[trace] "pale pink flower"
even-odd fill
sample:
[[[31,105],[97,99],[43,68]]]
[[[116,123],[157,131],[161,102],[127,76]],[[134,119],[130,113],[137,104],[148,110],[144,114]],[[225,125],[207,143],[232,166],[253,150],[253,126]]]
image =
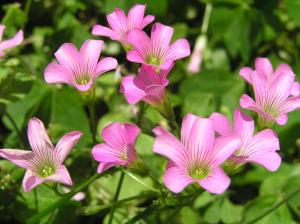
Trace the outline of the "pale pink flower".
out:
[[[22,30],[18,31],[16,35],[13,38],[5,40],[2,40],[4,29],[5,31],[5,26],[1,24],[0,25],[0,57],[3,57],[5,54],[5,50],[12,48],[21,44],[24,38],[23,36],[23,32]]]
[[[193,183],[197,183],[203,188],[212,193],[219,194],[224,192],[228,187],[230,183],[230,179],[225,173],[220,166],[227,159],[237,150],[241,143],[241,141],[238,137],[232,136],[227,136],[215,138],[215,131],[213,126],[213,122],[209,119],[205,119],[188,113],[183,120],[181,131],[181,142],[174,136],[160,127],[155,128],[153,131],[156,136],[155,142],[153,148],[154,152],[164,156],[169,159],[163,179],[165,184],[172,192],[179,193],[188,185]]]
[[[125,97],[129,104],[135,104],[142,100],[152,105],[158,104],[164,101],[165,97],[165,88],[169,82],[166,78],[169,71],[164,70],[160,72],[160,74],[156,73],[152,66],[143,65],[138,73],[138,76],[133,75],[129,75],[123,78],[121,85],[120,92],[124,93]]]
[[[77,48],[73,44],[69,43],[64,44],[55,52],[55,56],[58,62],[53,62],[48,65],[45,70],[44,75],[45,81],[48,83],[63,83],[68,84],[73,86],[80,91],[85,91],[89,90],[92,86],[96,78],[106,72],[115,69],[117,66],[117,60],[111,57],[106,57],[102,59],[98,62],[99,58],[104,42],[100,40],[86,40],[78,52]]]
[[[103,129],[102,133],[102,137],[105,143],[99,144],[95,146],[92,150],[92,154],[94,159],[100,163],[97,171],[100,173],[114,166],[128,166],[133,164],[137,160],[137,155],[135,149],[135,145],[136,139],[140,133],[140,129],[135,125],[127,123],[123,124],[116,122],[109,125]]]
[[[271,126],[276,121],[279,125],[283,125],[287,122],[288,118],[287,114],[292,111],[296,110],[300,108],[300,88],[299,83],[295,82],[295,76],[290,67],[286,64],[280,64],[274,72],[271,64],[269,60],[265,58],[257,58],[255,62],[255,71],[248,67],[246,67],[241,69],[240,74],[247,82],[253,86],[255,101],[246,94],[242,95],[240,102],[241,107],[247,109],[257,112],[260,120],[266,126]]]
[[[234,116],[234,123],[232,127],[228,118],[222,114],[218,113],[213,113],[210,118],[214,122],[214,127],[217,133],[223,136],[230,135],[235,135],[241,138],[242,142],[241,146],[239,148],[229,159],[237,165],[242,164],[249,162],[258,164],[264,167],[270,171],[276,171],[279,167],[281,163],[281,158],[277,152],[280,148],[278,137],[276,136],[275,132],[270,129],[266,129],[254,134],[255,125],[253,119],[249,116],[244,113],[239,109],[236,109]]]
[[[129,43],[133,46],[133,50],[129,51],[127,54],[127,60],[138,63],[147,64],[155,67],[158,69],[166,70],[170,68],[175,60],[181,59],[190,55],[190,47],[188,41],[185,39],[180,39],[171,44],[171,40],[173,35],[173,28],[159,23],[157,23],[152,26],[151,35],[151,39],[143,30],[134,30],[129,33],[127,38]]]
[[[13,149],[0,149],[0,156],[8,160],[21,167],[26,169],[25,175],[23,181],[23,187],[25,192],[30,191],[38,185],[44,182],[59,182],[66,185],[72,185],[72,181],[67,168],[63,165],[64,161],[71,150],[81,137],[82,133],[78,131],[71,132],[63,136],[54,148],[49,138],[43,123],[38,118],[33,118],[29,121],[28,128],[28,137],[32,150],[32,151]]]
[[[189,62],[187,70],[192,74],[200,72],[201,68],[201,64],[203,59],[205,47],[206,47],[207,39],[205,35],[201,35],[197,38],[196,43],[194,49],[191,56],[190,62]]]
[[[110,28],[105,27],[101,25],[94,25],[93,27],[92,34],[98,36],[104,36],[108,37],[113,40],[119,41],[126,49],[130,48],[129,44],[127,41],[127,35],[131,30],[135,29],[139,29],[141,30],[155,19],[155,17],[151,15],[144,16],[146,5],[136,4],[129,11],[127,17],[123,10],[119,8],[115,9],[115,11],[111,13],[106,16]]]

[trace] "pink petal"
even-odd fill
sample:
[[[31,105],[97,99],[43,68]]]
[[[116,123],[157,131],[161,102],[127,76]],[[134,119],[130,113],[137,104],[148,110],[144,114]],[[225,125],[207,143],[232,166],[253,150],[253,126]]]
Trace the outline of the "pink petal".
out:
[[[216,113],[215,111],[209,118],[210,119],[213,121],[214,128],[218,134],[223,135],[227,135],[232,133],[232,127],[228,118],[224,115],[220,113]]]
[[[140,63],[140,59],[142,58],[144,59],[147,55],[149,52],[150,44],[150,40],[146,33],[144,31],[135,29],[135,30],[130,31],[127,36],[127,40],[129,44],[131,44],[134,48],[134,50],[132,50],[127,53],[127,58],[129,61],[136,62]],[[133,51],[136,50],[138,51],[138,53]]]
[[[295,77],[295,76],[286,75],[285,73],[282,73],[278,75],[278,76],[272,83],[270,87],[270,98],[274,101],[278,102],[278,103],[287,98],[288,98],[291,92]]]
[[[293,96],[300,96],[300,84],[298,82],[294,82],[292,86],[292,89],[290,94]]]
[[[252,137],[254,133],[255,126],[254,121],[251,117],[244,113],[239,109],[236,109],[234,113],[234,131],[237,135],[241,137],[243,144],[246,144],[251,141]]]
[[[272,172],[276,171],[280,166],[281,162],[281,158],[278,153],[274,152],[260,152],[260,151],[256,153],[250,156],[252,157],[246,160],[257,164],[258,164],[262,166],[268,170]]]
[[[174,31],[172,27],[164,25],[160,23],[156,23],[152,26],[151,33],[151,41],[153,49],[151,49],[155,52],[167,52],[165,51],[170,48],[169,47],[173,34],[173,30]],[[176,44],[182,48],[181,44],[182,45],[185,46],[186,44],[187,43],[178,42],[180,43]],[[184,51],[181,48],[180,52]],[[175,48],[174,46],[173,50]]]
[[[60,64],[62,66],[69,71],[70,74],[74,74],[75,72],[79,73],[82,71],[82,67],[80,66],[78,69],[78,65],[80,65],[80,61],[81,61],[80,55],[76,47],[71,43],[64,43],[64,44],[60,46],[58,50],[54,54],[57,60]]]
[[[221,164],[225,161],[241,146],[241,142],[240,138],[239,138],[234,135],[230,135],[226,136],[222,136],[217,138],[215,142],[214,149],[213,148],[214,151],[211,157],[210,166],[212,168],[218,167]]]
[[[120,89],[121,94],[122,93],[124,93],[126,99],[129,104],[135,104],[141,100],[142,100],[146,93],[135,85],[135,76],[131,75],[123,78]]]
[[[129,124],[122,124],[118,122],[115,122],[105,127],[102,131],[102,137],[105,142],[110,146],[115,149],[124,150],[125,147],[129,144],[134,145],[137,137],[140,133],[140,129],[135,125]]]
[[[100,163],[97,169],[97,170],[98,173],[102,173],[108,169],[115,166],[119,166],[119,164],[115,163]]]
[[[127,19],[125,14],[123,10],[119,8],[116,8],[115,11],[107,15],[107,20],[109,24],[113,31],[114,31],[117,33],[122,37],[125,35],[128,29],[127,23]]]
[[[129,27],[136,28],[140,28],[142,24],[144,16],[145,9],[146,7],[145,5],[137,4],[136,4],[129,10],[127,19],[128,25]]]
[[[262,116],[266,118],[271,118],[270,115],[269,115],[260,109],[254,101],[254,100],[247,95],[245,94],[243,94],[240,99],[240,106],[245,109],[251,110],[256,112]]]
[[[37,176],[34,176],[32,172],[29,170],[28,169],[25,173],[23,180],[23,183],[22,183],[24,191],[27,192],[31,191],[34,188],[40,184],[41,184],[45,181],[43,179]]]
[[[251,77],[251,73],[254,71],[249,67],[243,67],[240,71],[239,73],[241,77],[242,77],[250,84],[252,84]]]
[[[210,172],[209,176],[199,181],[199,185],[203,188],[205,189],[209,192],[215,194],[221,194],[229,187],[230,183],[230,179],[226,174],[221,168],[216,168],[211,171]]]
[[[127,60],[128,60],[132,62],[141,63],[145,63],[145,60],[142,54],[137,50],[133,49],[133,50],[128,51],[126,56]]]
[[[92,155],[95,160],[102,163],[111,163],[123,166],[124,166],[129,162],[126,160],[122,159],[126,154],[124,156],[124,151],[119,149],[110,147],[108,144],[104,143],[100,144],[98,144],[93,147],[92,151]]]
[[[14,149],[0,149],[0,157],[1,157],[10,161],[18,166],[22,167],[23,168],[28,169],[32,166],[30,161],[33,159],[34,155],[35,154],[31,151],[22,150]]]
[[[74,81],[72,85],[78,90],[84,92],[90,89],[92,86],[94,82],[94,81],[92,78],[88,83],[83,85],[79,84],[78,84],[75,82]]]
[[[193,126],[190,132],[190,136],[186,146],[184,146],[188,149],[189,159],[190,162],[197,162],[202,161],[207,158],[210,158],[211,154],[212,154],[215,141],[215,131],[213,127],[213,123],[212,121],[208,119],[202,118],[196,116],[194,122],[193,121]]]
[[[73,183],[69,173],[67,169],[64,165],[62,165],[57,169],[55,174],[46,178],[45,181],[56,182],[63,183],[61,184],[69,185],[69,186],[73,185]]]
[[[6,49],[12,48],[16,46],[21,44],[24,38],[23,31],[19,31],[13,38],[3,41],[0,44],[0,51],[2,51]]]
[[[183,119],[182,123],[181,134],[181,141],[185,147],[186,145],[187,147],[189,140],[190,142],[190,138],[193,126],[195,122],[198,117],[195,115],[188,113]]]
[[[157,127],[152,130],[156,136],[155,141],[153,147],[153,151],[167,158],[172,161],[178,166],[187,167],[188,163],[188,159],[184,147],[178,139],[174,136],[160,127]]]
[[[275,119],[278,125],[285,125],[287,123],[288,119],[288,115],[286,114],[281,114],[280,116]]]
[[[274,73],[272,81],[278,77],[278,76],[283,74],[284,75],[288,76],[295,77],[295,75],[292,70],[288,64],[280,64],[276,69]]]
[[[44,77],[46,82],[49,83],[60,83],[73,84],[74,77],[72,73],[71,75],[68,70],[67,70],[62,66],[54,62],[51,62],[46,68],[44,72]]]
[[[100,61],[97,65],[96,71],[96,75],[98,76],[106,72],[116,69],[116,68],[118,65],[118,63],[116,59],[111,57],[106,57],[101,60]]]
[[[55,149],[55,153],[57,154],[59,158],[60,164],[62,164],[68,155],[71,150],[77,143],[81,137],[82,137],[83,133],[78,131],[74,131],[64,135],[59,141],[56,146]]]
[[[298,97],[292,97],[288,98],[282,107],[280,111],[282,112],[280,113],[286,113],[300,109],[300,96],[296,96]]]
[[[120,35],[112,30],[108,28],[101,25],[94,25],[92,30],[92,34],[96,36],[105,36],[111,38],[113,40],[117,40],[121,39]]]
[[[35,118],[31,118],[28,125],[28,132],[27,130],[29,142],[33,151],[35,155],[42,156],[44,156],[45,153],[48,154],[49,149],[50,151],[54,149],[54,148],[50,140],[46,130],[43,123],[39,119]]]
[[[97,69],[98,65],[98,60],[100,56],[102,48],[103,48],[104,44],[105,43],[101,40],[92,40],[88,39],[90,40],[86,40],[82,46],[81,45],[80,51],[79,53],[81,58],[82,70],[91,75],[93,74],[96,75],[95,70]],[[92,79],[96,77],[94,76],[89,78]]]
[[[272,75],[273,71],[272,65],[270,61],[268,60],[270,59],[264,58],[257,58],[255,61],[255,68],[259,73],[264,75],[268,78]]]
[[[181,167],[177,167],[173,162],[168,162],[163,179],[164,183],[169,190],[175,193],[179,193],[180,192],[188,185],[194,182],[194,180],[188,175],[186,170],[182,169]]]
[[[148,15],[146,16],[145,16],[143,20],[140,28],[142,29],[149,24],[154,21],[155,17],[152,15]]]
[[[188,56],[190,55],[190,46],[187,40],[185,39],[180,39],[178,40],[172,44],[171,45],[168,52],[167,59],[177,60]]]

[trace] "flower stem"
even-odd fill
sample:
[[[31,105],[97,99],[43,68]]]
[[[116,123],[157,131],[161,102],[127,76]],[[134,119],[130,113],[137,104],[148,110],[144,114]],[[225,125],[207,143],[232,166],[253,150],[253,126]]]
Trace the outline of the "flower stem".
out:
[[[96,144],[96,127],[95,112],[94,103],[95,102],[91,101],[88,106],[90,116],[89,116],[90,118],[90,122],[92,134],[93,144]]]
[[[300,192],[300,188],[297,189],[291,193],[286,197],[279,202],[274,205],[268,210],[266,211],[262,214],[257,217],[256,217],[251,220],[247,222],[243,222],[244,224],[248,224],[255,223],[268,215],[274,211],[289,200],[293,197]]]
[[[7,112],[5,108],[3,110],[4,115],[8,118],[8,119],[12,125],[16,132],[19,139],[19,144],[22,149],[24,149],[25,145],[23,142],[23,138],[21,133],[17,125],[11,115]]]
[[[117,188],[113,201],[114,202],[116,202],[118,199],[121,189],[124,177],[124,172],[121,171],[121,173]],[[107,223],[111,224],[113,219],[115,208],[115,206],[112,206],[111,208],[109,222]]]
[[[206,34],[208,29],[209,22],[212,9],[212,5],[211,3],[207,3],[206,6],[204,15],[202,24],[201,28],[201,32],[202,34]]]
[[[67,201],[70,199],[77,193],[86,187],[99,177],[101,176],[97,173],[85,180],[75,187],[74,188],[73,190],[66,194],[62,198],[58,200],[54,203],[42,211],[33,216],[25,222],[27,223],[25,224],[34,224],[39,222],[39,220],[49,213],[54,211],[55,209],[60,207],[61,206]],[[110,172],[106,172],[106,174],[108,173]]]
[[[158,190],[150,186],[143,181],[135,175],[132,173],[126,170],[123,171],[130,177],[142,185],[146,187],[150,190],[155,192],[159,192]]]

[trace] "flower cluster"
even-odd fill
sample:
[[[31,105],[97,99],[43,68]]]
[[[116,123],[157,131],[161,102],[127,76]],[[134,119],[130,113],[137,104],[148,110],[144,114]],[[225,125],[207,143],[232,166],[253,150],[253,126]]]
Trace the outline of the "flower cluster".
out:
[[[274,124],[284,125],[287,121],[287,114],[300,108],[300,84],[295,81],[295,75],[288,65],[282,64],[274,71],[269,60],[265,58],[257,58],[254,69],[247,67],[241,69],[240,74],[253,88],[255,100],[246,94],[242,95],[240,101],[241,108],[235,108],[233,125],[225,115],[215,112],[208,119],[192,114],[186,114],[182,121],[181,130],[168,130],[159,126],[152,130],[155,137],[153,152],[168,159],[163,180],[165,186],[174,193],[179,193],[190,184],[195,183],[209,192],[216,194],[223,193],[230,184],[230,178],[226,172],[237,168],[246,163],[255,163],[272,172],[277,170],[281,163],[279,140],[276,133],[271,129]],[[127,60],[141,65],[136,74],[125,75],[121,83],[120,90],[129,104],[135,104],[142,101],[152,106],[175,127],[176,120],[165,90],[169,83],[167,76],[171,71],[176,60],[184,58],[190,55],[190,47],[187,39],[179,39],[172,43],[173,28],[156,22],[152,27],[150,36],[142,29],[154,20],[154,16],[150,15],[145,16],[145,5],[136,5],[129,10],[127,17],[122,9],[117,9],[106,17],[110,27],[99,25],[93,27],[92,34],[107,37],[121,43],[127,54]],[[29,121],[28,136],[32,151],[5,149],[0,149],[0,156],[9,160],[21,167],[27,169],[23,182],[24,191],[28,191],[44,182],[58,182],[68,185],[73,184],[69,174],[63,163],[70,151],[80,138],[83,133],[77,131],[66,134],[54,148],[41,121],[34,117]],[[64,83],[74,86],[78,91],[89,93],[94,87],[95,79],[104,73],[116,69],[118,63],[116,59],[109,57],[99,59],[104,44],[103,40],[86,40],[79,50],[71,43],[64,43],[55,53],[56,62],[51,63],[45,68],[44,76],[46,83]],[[134,124],[114,122],[103,128],[102,135],[103,143],[94,146],[91,153],[94,159],[99,162],[98,173],[102,173],[111,167],[122,166],[134,170],[142,161],[135,149],[135,144],[139,135],[143,130]],[[197,70],[201,61],[201,52],[206,42],[206,38],[197,44],[196,51],[193,55],[193,64],[189,66],[191,70]],[[242,110],[242,108],[256,112],[258,116],[258,122]]]

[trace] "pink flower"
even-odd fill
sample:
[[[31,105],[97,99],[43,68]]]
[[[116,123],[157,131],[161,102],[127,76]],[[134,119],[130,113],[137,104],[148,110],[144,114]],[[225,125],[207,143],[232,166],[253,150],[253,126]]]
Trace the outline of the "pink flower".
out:
[[[128,32],[134,29],[141,29],[141,30],[155,19],[155,17],[151,15],[144,16],[146,6],[138,4],[132,7],[129,11],[127,17],[122,9],[118,8],[113,12],[107,15],[106,17],[109,24],[110,28],[105,27],[100,25],[94,25],[93,27],[92,34],[98,36],[104,36],[108,37],[113,40],[119,41],[126,49],[130,48],[129,44],[127,41],[127,36]]]
[[[253,86],[255,101],[247,95],[245,94],[241,97],[240,102],[241,107],[247,109],[257,112],[260,120],[264,125],[270,127],[276,121],[279,125],[283,125],[288,121],[287,113],[296,110],[300,108],[300,83],[294,82],[295,76],[290,67],[286,64],[280,64],[274,72],[271,64],[269,60],[265,58],[257,58],[255,62],[255,71],[248,67],[246,67],[241,69],[240,74],[247,82]]]
[[[155,142],[153,148],[154,152],[164,156],[169,159],[163,179],[167,188],[176,193],[181,192],[188,184],[197,183],[203,188],[212,193],[220,194],[224,192],[228,187],[230,183],[230,179],[221,168],[220,165],[232,155],[238,148],[240,146],[241,140],[234,136],[227,136],[215,138],[215,131],[213,127],[213,122],[209,119],[205,119],[188,113],[183,120],[181,132],[181,142],[174,136],[160,127],[155,128],[153,131],[156,136]]]
[[[142,100],[152,105],[158,104],[164,101],[165,95],[165,88],[169,82],[166,78],[168,71],[163,71],[159,74],[156,73],[154,69],[150,66],[146,65],[142,65],[137,77],[133,75],[126,76],[122,81],[120,91],[122,93],[124,93],[125,97],[129,104],[135,104]]]
[[[2,41],[3,33],[5,29],[5,27],[4,25],[0,25],[0,57],[3,57],[5,54],[4,50],[12,48],[19,45],[20,45],[24,38],[23,36],[23,32],[22,30],[18,31],[16,35],[12,38],[4,41]]]
[[[71,43],[66,43],[61,46],[55,53],[56,60],[60,63],[53,62],[49,64],[46,68],[44,73],[45,81],[48,83],[65,83],[73,86],[80,91],[85,91],[89,90],[98,76],[117,67],[117,63],[116,59],[109,57],[104,58],[98,62],[98,61],[104,42],[100,40],[86,40],[78,52],[77,48]]]
[[[63,136],[56,146],[55,149],[48,136],[45,128],[42,122],[38,118],[33,118],[29,121],[28,128],[28,137],[32,150],[32,151],[13,149],[0,149],[0,156],[9,160],[19,166],[26,169],[25,175],[23,181],[23,187],[25,192],[28,192],[38,185],[48,181],[51,182],[59,182],[68,185],[72,185],[72,181],[67,168],[63,164],[63,163],[70,151],[82,136],[82,133],[78,131],[71,132]]]
[[[270,129],[266,129],[254,134],[255,125],[253,119],[249,116],[243,113],[242,113],[240,109],[236,109],[234,116],[234,123],[233,128],[231,125],[227,117],[222,114],[218,113],[213,113],[210,118],[214,122],[214,127],[217,133],[223,136],[230,135],[235,135],[241,138],[242,142],[240,147],[229,159],[235,163],[233,164],[243,164],[248,162],[255,163],[261,165],[270,171],[276,171],[279,167],[281,163],[281,159],[277,152],[280,148],[278,139],[275,133]]]
[[[205,35],[201,35],[197,38],[196,43],[194,49],[192,53],[190,61],[188,65],[188,71],[193,74],[196,73],[200,72],[201,68],[201,64],[203,59],[204,52],[206,45],[207,39]]]
[[[97,171],[100,173],[114,166],[128,166],[132,164],[136,161],[137,157],[136,152],[134,146],[137,138],[141,130],[135,125],[127,123],[123,124],[116,122],[109,125],[103,129],[102,133],[102,137],[105,143],[99,144],[95,146],[92,150],[92,155],[95,160],[100,162],[99,166]]]
[[[127,54],[127,59],[133,62],[151,65],[159,69],[166,70],[170,68],[175,60],[186,57],[190,55],[190,47],[188,41],[185,39],[180,39],[172,44],[170,44],[173,33],[173,28],[159,23],[157,23],[152,26],[151,35],[150,39],[145,32],[141,30],[135,30],[131,31],[128,35],[128,42],[133,46],[133,50],[129,51]]]

